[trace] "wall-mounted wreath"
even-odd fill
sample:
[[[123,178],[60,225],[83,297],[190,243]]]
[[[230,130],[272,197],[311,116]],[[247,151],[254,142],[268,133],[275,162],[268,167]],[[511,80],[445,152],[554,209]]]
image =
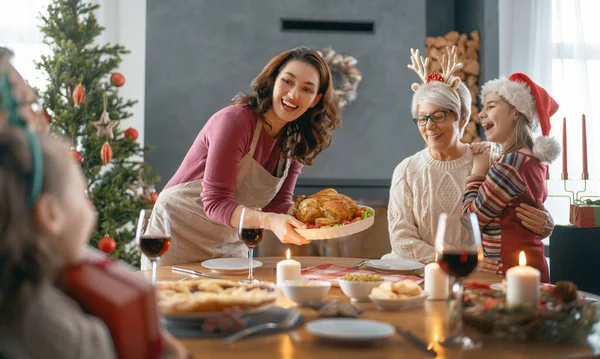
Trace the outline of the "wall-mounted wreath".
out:
[[[357,88],[362,79],[360,72],[356,67],[357,61],[353,56],[344,56],[338,53],[330,47],[328,47],[319,52],[319,53],[328,65],[332,73],[334,86],[334,99],[339,108],[343,108],[355,100],[357,96]]]

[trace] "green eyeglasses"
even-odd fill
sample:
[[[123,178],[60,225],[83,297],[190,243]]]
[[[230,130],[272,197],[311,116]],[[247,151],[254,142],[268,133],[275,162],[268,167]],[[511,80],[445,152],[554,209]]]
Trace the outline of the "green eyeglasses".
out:
[[[434,123],[440,123],[446,120],[447,114],[453,112],[452,110],[440,110],[438,111],[432,112],[431,114],[427,115],[421,115],[415,118],[413,118],[413,120],[419,127],[423,127],[427,125],[428,121],[430,120]]]

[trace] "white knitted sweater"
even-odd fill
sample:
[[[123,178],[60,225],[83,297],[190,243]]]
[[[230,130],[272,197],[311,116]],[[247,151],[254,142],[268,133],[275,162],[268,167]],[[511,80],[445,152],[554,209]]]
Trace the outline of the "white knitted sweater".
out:
[[[440,161],[433,158],[427,148],[403,160],[395,169],[391,184],[388,211],[388,222],[392,252],[383,256],[382,259],[393,258],[409,259],[428,264],[434,260],[434,244],[438,218],[441,213],[446,213],[450,216],[447,225],[446,238],[462,242],[466,240],[468,234],[462,227],[459,221],[451,220],[452,216],[459,216],[462,212],[462,199],[467,177],[471,172],[473,160],[473,153],[469,147],[464,155],[460,159],[449,161]],[[459,243],[448,241],[450,245]]]

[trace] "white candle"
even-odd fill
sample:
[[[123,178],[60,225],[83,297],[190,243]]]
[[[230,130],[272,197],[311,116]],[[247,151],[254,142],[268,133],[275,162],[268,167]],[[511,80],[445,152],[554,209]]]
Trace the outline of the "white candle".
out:
[[[278,287],[284,280],[297,280],[301,279],[301,267],[300,263],[294,260],[290,259],[290,250],[288,249],[286,253],[287,259],[277,263],[276,274]]]
[[[424,273],[424,290],[429,293],[428,300],[446,300],[448,295],[449,282],[449,278],[448,274],[444,272],[441,268],[438,263],[430,263],[425,266]]]
[[[526,265],[526,258],[524,252],[521,250],[519,257],[519,266],[511,268],[506,271],[506,298],[508,306],[515,306],[520,305],[532,307],[537,307],[540,301],[540,271],[532,267]]]

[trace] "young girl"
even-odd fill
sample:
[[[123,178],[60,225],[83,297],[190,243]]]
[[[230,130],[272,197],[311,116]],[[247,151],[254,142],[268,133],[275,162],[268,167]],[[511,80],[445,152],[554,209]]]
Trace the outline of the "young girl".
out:
[[[500,260],[503,262],[502,272],[518,264],[520,251],[525,251],[527,264],[540,270],[542,282],[550,282],[542,238],[520,224],[516,209],[522,202],[535,207],[539,199],[545,200],[547,196],[545,181],[547,169],[546,163],[550,163],[557,158],[560,152],[560,146],[556,140],[548,137],[550,130],[550,118],[558,109],[558,105],[546,91],[522,73],[516,73],[507,78],[496,79],[485,84],[482,89],[483,109],[479,115],[487,140],[501,144],[501,157],[494,163],[490,151],[490,145],[483,144],[472,146],[475,154],[472,173],[468,178],[463,200],[463,211],[476,213],[482,228],[483,244],[486,256]],[[534,141],[532,131],[537,125],[541,125],[542,135]]]
[[[86,245],[96,221],[96,215],[84,194],[87,184],[80,168],[69,154],[68,146],[56,138],[46,135],[40,135],[9,125],[7,119],[10,115],[1,106],[7,102],[5,92],[0,101],[0,193],[0,358],[115,358],[116,354],[110,332],[104,323],[96,317],[84,313],[78,304],[59,289],[56,284],[57,276],[62,269],[82,261],[86,255]],[[15,102],[21,105],[18,112],[29,128],[35,127],[38,115],[25,107],[26,96],[31,90],[14,69],[10,68],[12,89]],[[170,336],[164,335],[165,350],[162,358],[183,357],[187,354]]]
[[[272,231],[283,243],[306,244],[307,240],[294,231],[294,227],[303,228],[303,224],[288,214],[296,181],[303,165],[310,165],[320,153],[330,145],[332,132],[340,126],[339,111],[333,100],[333,87],[331,73],[323,58],[315,51],[305,47],[299,47],[284,52],[272,58],[252,82],[250,94],[240,94],[233,99],[233,104],[215,113],[208,121],[195,140],[179,168],[160,194],[156,206],[166,208],[171,220],[172,248],[160,258],[160,265],[194,262],[221,257],[247,257],[248,248],[237,236],[241,210],[245,207],[263,208],[265,214],[264,228]],[[151,226],[160,231],[160,223],[151,218]],[[142,268],[146,268],[149,263],[143,259]]]

